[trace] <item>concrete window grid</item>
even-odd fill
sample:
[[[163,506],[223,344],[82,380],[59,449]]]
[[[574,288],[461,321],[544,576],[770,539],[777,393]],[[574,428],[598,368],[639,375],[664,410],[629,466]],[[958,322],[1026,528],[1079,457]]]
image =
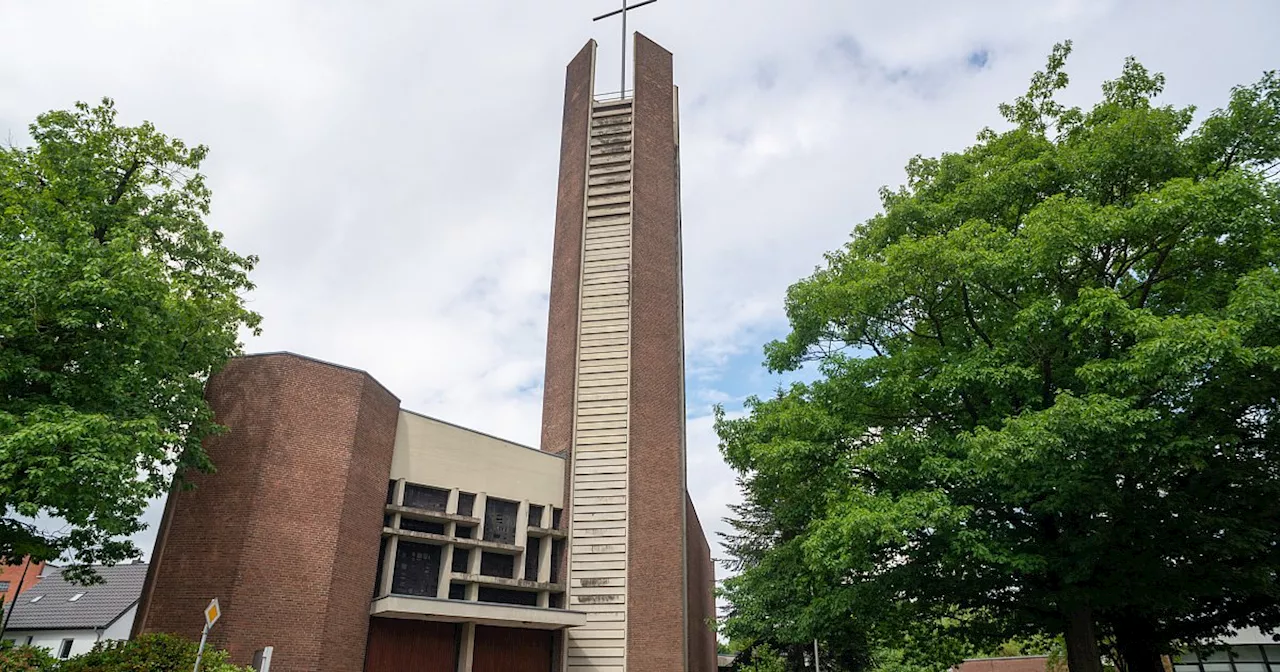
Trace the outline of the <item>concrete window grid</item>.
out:
[[[395,558],[400,540],[437,546],[441,549],[441,568],[436,595],[438,599],[460,599],[474,602],[479,600],[481,587],[536,593],[536,606],[542,608],[563,608],[564,600],[552,600],[552,595],[564,593],[564,586],[552,582],[551,554],[554,541],[566,535],[554,525],[559,509],[552,503],[532,503],[528,500],[519,501],[515,519],[517,523],[514,544],[484,542],[488,493],[463,493],[457,488],[408,483],[404,478],[390,482],[383,537],[382,566],[376,598],[393,595]],[[450,493],[444,511],[404,506],[406,488],[411,486],[446,490]],[[513,576],[507,580],[482,575],[480,566],[485,553],[498,553],[512,556]],[[443,526],[443,534],[422,533],[407,529],[404,520],[437,522]],[[456,571],[453,560],[455,552],[465,553],[467,566],[465,571]],[[459,514],[460,503],[472,505],[471,515]],[[531,568],[536,568],[537,576],[526,576]],[[538,554],[536,560],[526,556],[531,552]],[[531,538],[545,541],[529,544]]]

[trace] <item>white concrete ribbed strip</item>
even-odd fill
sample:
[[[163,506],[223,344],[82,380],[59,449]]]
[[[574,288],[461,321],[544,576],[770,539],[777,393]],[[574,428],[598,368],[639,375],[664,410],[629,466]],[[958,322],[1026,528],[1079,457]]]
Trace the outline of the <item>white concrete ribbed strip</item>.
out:
[[[623,672],[626,667],[626,597],[630,351],[631,173],[631,105],[615,103],[594,108],[591,122],[586,217],[584,233],[575,408],[568,608],[587,613],[587,625],[569,629],[566,660],[569,672]]]

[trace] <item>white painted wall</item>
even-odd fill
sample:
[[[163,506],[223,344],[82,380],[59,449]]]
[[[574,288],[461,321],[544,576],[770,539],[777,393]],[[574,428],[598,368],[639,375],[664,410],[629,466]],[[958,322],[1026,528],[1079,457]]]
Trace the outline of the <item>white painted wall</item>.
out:
[[[41,647],[49,650],[51,654],[57,656],[63,639],[74,639],[70,653],[73,656],[88,652],[99,638],[99,632],[92,630],[46,630],[24,631],[10,630],[5,632],[5,639],[14,639],[18,645],[27,644],[30,636],[32,646]]]
[[[131,629],[136,613],[136,604],[104,630],[34,630],[30,631],[14,630],[7,630],[3,639],[13,640],[19,645],[27,644],[30,637],[32,646],[41,647],[49,650],[51,654],[57,656],[63,639],[73,639],[70,656],[79,655],[88,652],[98,640],[122,640],[129,639]]]
[[[136,603],[125,612],[103,632],[102,640],[126,640],[130,638],[131,629],[136,615],[137,607]]]
[[[402,410],[399,415],[390,478],[448,489],[457,488],[463,491],[516,501],[527,500],[535,504],[563,507],[565,460],[557,456],[427,417]]]

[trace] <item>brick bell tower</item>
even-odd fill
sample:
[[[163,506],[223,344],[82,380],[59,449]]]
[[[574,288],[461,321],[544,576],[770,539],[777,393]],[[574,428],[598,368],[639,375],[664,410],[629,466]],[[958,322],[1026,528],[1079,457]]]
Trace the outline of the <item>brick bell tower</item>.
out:
[[[634,37],[634,91],[595,96],[596,43],[591,40],[567,66],[548,332],[542,450],[566,454],[568,609],[587,613],[587,625],[566,631],[560,669],[608,672],[702,672],[716,669],[713,574],[709,548],[686,490],[678,102],[671,53],[638,32]]]

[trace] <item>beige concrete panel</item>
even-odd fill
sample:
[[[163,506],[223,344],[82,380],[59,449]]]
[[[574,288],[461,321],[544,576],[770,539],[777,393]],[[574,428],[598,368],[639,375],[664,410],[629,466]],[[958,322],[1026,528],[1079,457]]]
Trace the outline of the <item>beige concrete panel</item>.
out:
[[[390,478],[445,488],[454,488],[516,501],[528,500],[540,504],[562,507],[564,503],[564,480],[565,460],[550,453],[527,447],[406,411],[400,411]]]

